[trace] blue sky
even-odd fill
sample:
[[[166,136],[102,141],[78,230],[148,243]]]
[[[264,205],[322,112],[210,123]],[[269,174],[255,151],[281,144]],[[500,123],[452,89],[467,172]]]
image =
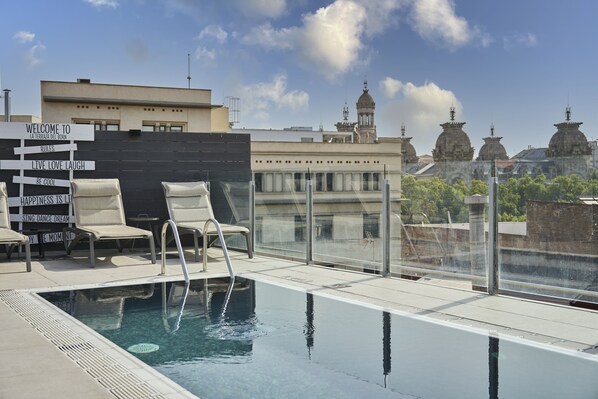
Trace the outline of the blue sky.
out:
[[[235,127],[274,128],[323,125],[325,130],[334,130],[334,124],[341,120],[345,101],[350,109],[350,120],[356,120],[355,104],[366,80],[376,103],[376,123],[379,136],[399,136],[402,122],[419,154],[430,153],[441,130],[440,124],[449,120],[449,107],[456,106],[456,120],[466,122],[465,128],[477,153],[493,123],[510,157],[528,146],[545,147],[556,130],[553,124],[564,121],[565,106],[572,106],[572,120],[584,122],[581,128],[588,139],[598,139],[598,76],[597,25],[598,3],[594,0],[339,0],[333,1],[285,0],[1,0],[0,51],[1,86],[12,90],[12,113],[40,115],[40,80],[74,81],[83,77],[99,83],[187,87],[187,54],[191,54],[191,87],[212,89],[213,103],[222,104],[226,96],[240,96],[240,123]]]

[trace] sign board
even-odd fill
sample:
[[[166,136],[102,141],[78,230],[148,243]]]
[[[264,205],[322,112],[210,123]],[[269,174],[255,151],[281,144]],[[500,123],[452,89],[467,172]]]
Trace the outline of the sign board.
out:
[[[39,195],[33,196],[13,197],[9,197],[8,200],[9,207],[30,206],[35,206],[58,205],[67,204],[71,203],[71,194],[58,194],[56,195]]]
[[[94,125],[82,124],[40,123],[4,122],[0,122],[0,139],[15,139],[38,140],[48,140],[69,141],[73,140],[90,141],[94,141]]]
[[[74,217],[66,215],[35,214],[11,214],[10,217],[11,222],[16,222],[39,223],[62,223],[66,224],[74,222]]]
[[[0,160],[0,170],[58,170],[56,171],[75,170],[81,171],[90,170],[95,170],[95,161],[85,161],[77,160],[73,161],[67,160]]]
[[[27,154],[51,153],[56,152],[74,151],[77,150],[77,144],[53,144],[51,145],[36,146],[22,147],[18,147],[14,148],[14,152],[16,155]]]
[[[13,176],[13,183],[22,184],[43,186],[60,187],[70,187],[70,180],[60,179],[35,177]]]

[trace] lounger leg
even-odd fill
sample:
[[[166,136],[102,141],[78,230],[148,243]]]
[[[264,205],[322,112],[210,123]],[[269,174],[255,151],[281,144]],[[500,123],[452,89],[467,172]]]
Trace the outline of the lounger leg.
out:
[[[198,237],[197,232],[194,232],[194,242],[195,258],[195,262],[199,262],[200,261],[199,254],[199,241]],[[204,237],[203,239],[205,240],[206,238]]]
[[[26,263],[26,270],[27,272],[31,272],[31,258],[30,243],[28,239],[26,240],[24,244],[25,245]]]
[[[122,253],[123,249],[123,247],[120,242],[120,240],[116,239],[118,240],[114,240],[116,241],[117,249],[120,250],[118,251]]]
[[[150,236],[148,237],[151,256],[151,258],[152,264],[156,264],[156,255],[154,237],[152,236]]]
[[[66,247],[66,252],[69,256],[72,250],[81,239],[85,237],[82,235],[77,235]],[[66,238],[65,240],[65,246],[66,244]]]
[[[10,258],[15,247],[15,244],[7,244],[5,245],[6,249],[7,259],[11,259]]]
[[[91,267],[94,268],[95,268],[95,260],[94,241],[93,239],[90,235],[89,240],[90,258]]]
[[[248,256],[250,259],[253,258],[253,253],[252,249],[251,236],[250,234],[245,234],[247,246]]]

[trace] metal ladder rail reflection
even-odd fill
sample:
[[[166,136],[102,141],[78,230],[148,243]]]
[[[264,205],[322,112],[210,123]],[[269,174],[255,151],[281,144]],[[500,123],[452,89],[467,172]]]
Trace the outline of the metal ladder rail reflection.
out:
[[[202,258],[203,256],[203,271],[207,271],[207,259],[208,233],[207,235],[209,224],[213,223],[216,228],[223,252],[227,265],[229,273],[231,278],[234,278],[234,273],[230,259],[228,251],[224,238],[221,227],[218,221],[213,218],[211,218],[205,221],[203,232],[204,232],[203,247]]]
[[[171,226],[179,255],[181,261],[181,265],[186,283],[189,284],[189,276],[187,267],[178,231],[176,224],[173,220],[169,219],[164,222],[162,227],[161,234],[161,275],[166,275],[166,235],[167,229],[169,225]]]

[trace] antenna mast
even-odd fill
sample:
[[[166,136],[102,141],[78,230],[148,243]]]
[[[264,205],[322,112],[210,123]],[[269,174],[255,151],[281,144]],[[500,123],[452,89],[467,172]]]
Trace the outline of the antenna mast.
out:
[[[190,89],[191,76],[190,75],[190,53],[188,53],[188,74],[187,78],[188,82],[188,88]]]

